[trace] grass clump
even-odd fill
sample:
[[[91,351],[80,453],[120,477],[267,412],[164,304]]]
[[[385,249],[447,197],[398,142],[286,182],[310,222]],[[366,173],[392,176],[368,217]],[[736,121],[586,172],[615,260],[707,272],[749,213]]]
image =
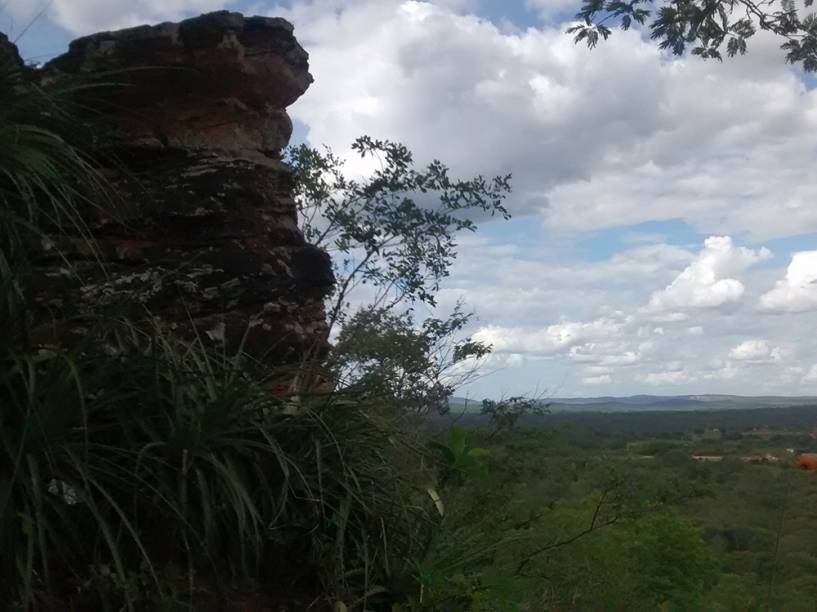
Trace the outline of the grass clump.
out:
[[[3,575],[17,577],[8,582],[3,596],[21,607],[46,606],[71,592],[70,602],[81,609],[112,606],[138,608],[172,602],[195,607],[195,602],[228,599],[247,589],[272,597],[283,592],[344,601],[374,598],[410,578],[405,560],[411,558],[426,525],[418,450],[389,416],[361,403],[317,397],[293,403],[272,396],[255,366],[242,358],[215,357],[198,343],[181,346],[159,331],[149,335],[123,323],[116,357],[101,361],[95,351],[4,356],[2,386],[2,517]],[[405,468],[413,461],[418,471]]]

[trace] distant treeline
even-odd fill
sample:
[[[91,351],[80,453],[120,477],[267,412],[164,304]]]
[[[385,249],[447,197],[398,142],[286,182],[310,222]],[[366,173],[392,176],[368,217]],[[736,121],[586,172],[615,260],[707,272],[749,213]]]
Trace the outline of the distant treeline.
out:
[[[596,412],[560,412],[537,416],[524,417],[518,425],[522,427],[555,427],[561,429],[576,429],[585,434],[593,432],[598,435],[613,436],[624,434],[641,434],[655,436],[663,434],[678,434],[704,430],[718,429],[726,435],[754,429],[789,430],[800,430],[817,428],[817,404],[805,406],[715,410],[680,411]],[[470,413],[459,413],[454,408],[449,414],[429,416],[427,424],[432,428],[447,427],[453,422],[465,427],[480,427],[489,425],[486,416]]]

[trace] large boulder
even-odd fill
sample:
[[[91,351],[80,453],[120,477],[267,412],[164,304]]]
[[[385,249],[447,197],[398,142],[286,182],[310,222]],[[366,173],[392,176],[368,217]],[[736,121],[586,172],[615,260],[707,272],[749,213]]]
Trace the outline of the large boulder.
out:
[[[273,364],[292,363],[324,351],[328,347],[324,299],[333,284],[329,255],[306,243],[298,227],[291,172],[280,158],[293,129],[285,109],[309,87],[308,56],[294,38],[292,25],[282,19],[253,17],[222,11],[183,21],[101,33],[73,41],[67,53],[54,59],[41,69],[42,80],[83,84],[74,94],[79,120],[96,140],[97,158],[116,187],[116,195],[89,218],[88,231],[97,245],[94,249],[81,235],[57,236],[38,262],[35,281],[36,304],[61,320],[81,320],[84,314],[106,311],[131,317],[154,316],[170,324],[181,335],[196,335],[233,351],[241,348]],[[82,282],[66,272],[64,257],[72,263]],[[73,325],[68,331],[84,333],[82,325]]]

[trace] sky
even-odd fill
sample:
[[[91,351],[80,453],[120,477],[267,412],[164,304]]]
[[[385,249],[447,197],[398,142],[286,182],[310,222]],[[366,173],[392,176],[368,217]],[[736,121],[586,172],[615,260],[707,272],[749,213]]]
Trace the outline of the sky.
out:
[[[750,41],[749,55],[722,63],[666,56],[640,31],[619,32],[592,53],[564,34],[580,0],[295,0],[283,3],[239,0],[0,0],[0,29],[18,40],[24,58],[38,63],[64,51],[72,38],[97,31],[177,19],[221,8],[288,18],[308,53],[315,84],[288,110],[296,125],[295,138],[346,155],[353,139],[362,134],[404,142],[421,162],[442,159],[457,176],[513,174],[513,192],[507,202],[513,220],[482,222],[477,233],[460,236],[458,259],[439,297],[439,314],[451,310],[459,299],[477,314],[470,332],[495,348],[476,381],[461,392],[474,397],[724,393],[802,395],[817,394],[817,178],[813,170],[817,144],[817,94],[813,81],[786,63],[774,37],[760,34]]]

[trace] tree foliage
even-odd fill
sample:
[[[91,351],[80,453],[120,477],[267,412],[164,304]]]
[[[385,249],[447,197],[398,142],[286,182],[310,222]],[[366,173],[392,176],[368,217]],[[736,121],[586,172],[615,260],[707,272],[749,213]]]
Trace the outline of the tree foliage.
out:
[[[489,179],[479,176],[466,180],[451,179],[447,166],[436,160],[421,169],[415,168],[412,154],[404,145],[365,136],[354,141],[352,148],[362,159],[374,159],[376,167],[370,175],[359,179],[349,178],[344,171],[343,161],[328,149],[322,151],[302,145],[289,151],[288,159],[296,178],[296,199],[306,240],[335,254],[337,284],[330,313],[330,324],[342,322],[351,292],[360,285],[370,285],[374,293],[371,305],[388,307],[402,302],[436,304],[435,294],[455,258],[457,232],[476,230],[475,216],[510,216],[502,203],[510,189],[510,174]]]
[[[547,411],[547,406],[537,399],[520,396],[515,396],[497,401],[488,399],[483,400],[481,408],[481,414],[487,416],[494,435],[502,431],[513,429],[521,418],[528,416],[543,416]]]
[[[457,387],[467,382],[474,372],[470,364],[487,354],[491,347],[467,337],[458,338],[472,317],[458,307],[447,319],[427,318],[418,325],[411,311],[397,312],[382,308],[360,310],[349,319],[339,333],[331,360],[342,387],[348,390],[357,391],[391,402],[402,410],[416,414],[424,414],[431,410],[444,414],[448,409],[448,399]]]
[[[290,149],[287,159],[294,171],[296,200],[306,241],[332,253],[336,284],[329,306],[329,326],[339,330],[328,365],[335,388],[375,395],[411,413],[424,413],[431,409],[445,412],[449,395],[474,372],[467,365],[487,354],[491,347],[462,336],[471,316],[458,305],[448,317],[416,320],[415,306],[436,307],[436,293],[456,257],[457,233],[477,230],[476,219],[497,216],[510,218],[503,202],[510,189],[510,175],[462,180],[450,178],[448,168],[436,159],[423,168],[416,169],[412,154],[404,145],[363,136],[352,143],[352,151],[374,165],[371,174],[351,179],[342,160],[326,147],[323,151],[303,145]]]
[[[682,56],[687,50],[701,58],[722,60],[724,51],[729,58],[746,53],[749,39],[759,30],[768,31],[782,38],[787,62],[801,65],[806,72],[817,72],[817,16],[812,11],[805,15],[794,0],[671,0],[585,0],[576,16],[584,22],[567,29],[577,43],[584,42],[591,48],[609,37],[615,24],[625,31],[636,24],[649,26],[651,39],[657,42],[660,48]],[[804,0],[803,7],[811,7],[814,0]]]

